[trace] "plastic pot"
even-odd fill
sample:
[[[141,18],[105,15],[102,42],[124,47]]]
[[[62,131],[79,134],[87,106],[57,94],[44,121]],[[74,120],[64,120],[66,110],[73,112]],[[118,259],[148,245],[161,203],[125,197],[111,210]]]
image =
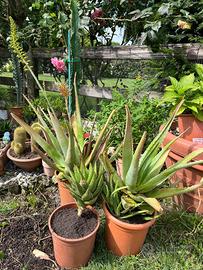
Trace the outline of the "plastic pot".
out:
[[[98,219],[98,223],[95,229],[88,235],[84,237],[76,239],[68,239],[60,236],[54,232],[51,226],[51,222],[54,217],[54,214],[58,211],[64,208],[69,208],[73,207],[76,208],[76,204],[74,203],[70,203],[59,207],[53,212],[49,218],[48,224],[50,232],[52,236],[53,243],[54,253],[55,258],[59,266],[63,268],[74,269],[78,268],[87,264],[92,254],[94,246],[96,234],[100,224],[100,222],[98,214],[95,210],[91,208],[92,211],[96,214]]]
[[[142,224],[130,224],[122,221],[113,216],[109,211],[106,206],[105,204],[104,206],[104,210],[106,218],[105,236],[105,240],[108,251],[109,250],[114,254],[118,256],[125,256],[134,255],[138,254],[141,250],[145,240],[147,234],[150,227],[155,223],[155,219],[154,219]]]
[[[47,164],[47,163],[42,160],[42,164],[44,172],[45,175],[49,177],[52,177],[54,174],[55,170]]]

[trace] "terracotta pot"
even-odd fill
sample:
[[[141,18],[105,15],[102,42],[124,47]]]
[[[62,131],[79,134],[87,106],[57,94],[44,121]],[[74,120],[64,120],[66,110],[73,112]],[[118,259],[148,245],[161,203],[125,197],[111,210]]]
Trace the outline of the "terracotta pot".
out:
[[[51,226],[51,222],[54,214],[59,210],[63,208],[69,208],[73,207],[76,208],[76,204],[74,203],[70,203],[59,207],[53,212],[49,218],[48,225],[52,236],[54,251],[55,258],[60,267],[64,268],[73,269],[80,268],[78,267],[84,266],[87,264],[92,254],[94,246],[95,241],[96,233],[99,227],[100,223],[99,217],[96,211],[93,208],[92,211],[97,215],[98,219],[98,223],[95,229],[88,235],[84,237],[77,239],[68,239],[60,236],[56,234],[53,230]]]
[[[200,121],[191,114],[183,114],[179,116],[178,117],[178,125],[180,133],[184,132],[187,128],[189,128],[182,136],[183,139],[189,140],[194,142],[197,139],[202,138],[202,144],[203,142],[203,121]]]
[[[192,192],[175,196],[174,199],[175,203],[182,207],[185,210],[191,212],[195,212],[199,214],[203,214],[203,187],[201,187]],[[203,165],[197,165],[190,168],[182,169],[177,171],[171,178],[171,184],[177,183],[177,186],[182,187],[187,187],[198,183],[203,176]],[[203,145],[196,144],[188,140],[183,139],[179,137],[174,144],[172,144],[170,148],[171,150],[168,157],[166,161],[166,166],[169,167],[184,157],[191,152],[203,147]],[[168,132],[163,144],[165,145],[176,137],[172,133]],[[197,157],[193,160],[198,160],[203,159],[203,153]]]
[[[14,157],[10,154],[11,150],[11,148],[10,147],[7,153],[7,157],[18,167],[26,171],[30,172],[32,171],[41,165],[42,161],[41,157],[40,156],[34,157],[36,158],[26,159],[19,159]]]
[[[55,178],[58,185],[59,194],[60,198],[61,206],[69,203],[74,203],[75,201],[75,199],[73,197],[65,184],[65,180],[61,180],[59,176],[58,177],[58,173],[59,172],[55,171]]]
[[[8,159],[7,156],[7,152],[10,147],[10,143],[8,144],[2,149],[0,149],[0,176],[4,174],[4,168],[6,163]]]
[[[23,119],[23,108],[21,107],[15,106],[17,107],[14,107],[10,108],[10,113],[12,113],[16,115],[20,118]]]
[[[44,172],[45,175],[49,177],[52,177],[54,174],[55,170],[47,164],[47,163],[42,160],[42,164]]]
[[[105,237],[106,245],[109,250],[114,254],[118,256],[125,256],[134,255],[138,254],[141,250],[145,240],[147,234],[150,227],[155,223],[155,219],[154,219],[142,224],[130,224],[122,221],[113,216],[109,211],[106,206],[104,206],[104,210],[106,218]]]

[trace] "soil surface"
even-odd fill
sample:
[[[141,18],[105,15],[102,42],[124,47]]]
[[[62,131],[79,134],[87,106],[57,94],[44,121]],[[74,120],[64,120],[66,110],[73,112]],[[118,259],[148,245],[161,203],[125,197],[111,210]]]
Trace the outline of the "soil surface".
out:
[[[19,155],[15,154],[15,153],[12,148],[10,151],[11,156],[15,157],[13,158],[24,159],[31,159],[35,158],[39,156],[37,153],[33,152],[31,152],[30,147],[26,147],[26,148],[23,154]]]
[[[0,210],[0,270],[58,270],[52,261],[40,259],[33,255],[33,250],[37,249],[44,252],[53,260],[54,260],[52,241],[48,228],[48,218],[53,209],[58,206],[54,200],[54,197],[57,192],[56,187],[51,187],[42,195],[38,195],[38,203],[33,209],[26,201],[27,196],[19,195],[16,197],[19,205],[17,209],[5,213],[1,207]],[[11,197],[6,200],[9,204],[10,200],[13,200],[14,197],[11,193]],[[4,198],[0,198],[1,201]]]
[[[55,213],[52,219],[52,223],[51,225],[54,231],[59,235],[65,238],[74,239],[80,238],[85,236],[89,234],[94,230],[97,225],[97,217],[91,210],[87,209],[85,209],[80,217],[77,214],[77,209],[73,208],[63,208]]]

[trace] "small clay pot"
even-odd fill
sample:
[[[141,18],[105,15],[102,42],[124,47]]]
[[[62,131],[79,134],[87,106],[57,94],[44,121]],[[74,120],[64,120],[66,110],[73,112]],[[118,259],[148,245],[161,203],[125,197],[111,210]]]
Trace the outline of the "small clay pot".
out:
[[[45,175],[49,177],[52,177],[54,174],[55,170],[46,163],[46,162],[42,160],[42,164],[44,172]]]
[[[58,176],[58,172],[56,170],[55,173],[55,178],[58,185],[59,194],[60,198],[61,206],[64,205],[68,204],[69,203],[75,203],[75,200],[71,194],[69,190],[65,184],[65,180],[61,180]]]
[[[10,110],[10,115],[12,113],[19,117],[19,118],[23,119],[23,108],[21,107],[15,106],[17,107],[14,107],[10,108],[9,112]]]
[[[7,156],[7,152],[10,147],[10,143],[8,144],[2,149],[0,149],[0,176],[4,174],[4,168],[6,163],[8,159]]]
[[[7,152],[7,157],[18,167],[26,171],[30,172],[34,170],[41,165],[42,161],[41,157],[40,156],[34,157],[36,158],[24,159],[19,159],[14,157],[10,154],[11,150],[11,148],[9,148],[9,150]]]
[[[51,226],[52,222],[51,222],[56,212],[64,208],[69,208],[73,207],[76,208],[76,203],[71,203],[61,206],[54,210],[54,211],[49,218],[48,224],[50,232],[52,236],[54,251],[54,255],[57,262],[60,267],[65,268],[72,269],[76,269],[87,264],[92,254],[94,246],[95,241],[96,233],[99,227],[100,223],[99,217],[97,212],[92,207],[91,210],[97,215],[98,221],[98,223],[95,229],[88,235],[84,237],[76,239],[71,239],[65,238],[60,236],[54,232]]]
[[[106,206],[105,204],[104,206],[104,210],[106,219],[105,234],[105,240],[108,251],[109,250],[114,254],[118,256],[127,256],[134,255],[138,254],[141,250],[145,240],[147,234],[150,227],[155,223],[155,219],[153,219],[145,223],[141,224],[130,224],[122,221],[113,216],[109,211]]]

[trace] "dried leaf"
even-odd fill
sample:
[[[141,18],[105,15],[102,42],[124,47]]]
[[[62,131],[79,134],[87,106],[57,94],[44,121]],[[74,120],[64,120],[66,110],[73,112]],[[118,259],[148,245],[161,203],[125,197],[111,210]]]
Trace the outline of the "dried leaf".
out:
[[[35,257],[39,258],[39,259],[52,261],[48,255],[48,254],[45,253],[37,249],[34,249],[33,252],[32,252]]]

